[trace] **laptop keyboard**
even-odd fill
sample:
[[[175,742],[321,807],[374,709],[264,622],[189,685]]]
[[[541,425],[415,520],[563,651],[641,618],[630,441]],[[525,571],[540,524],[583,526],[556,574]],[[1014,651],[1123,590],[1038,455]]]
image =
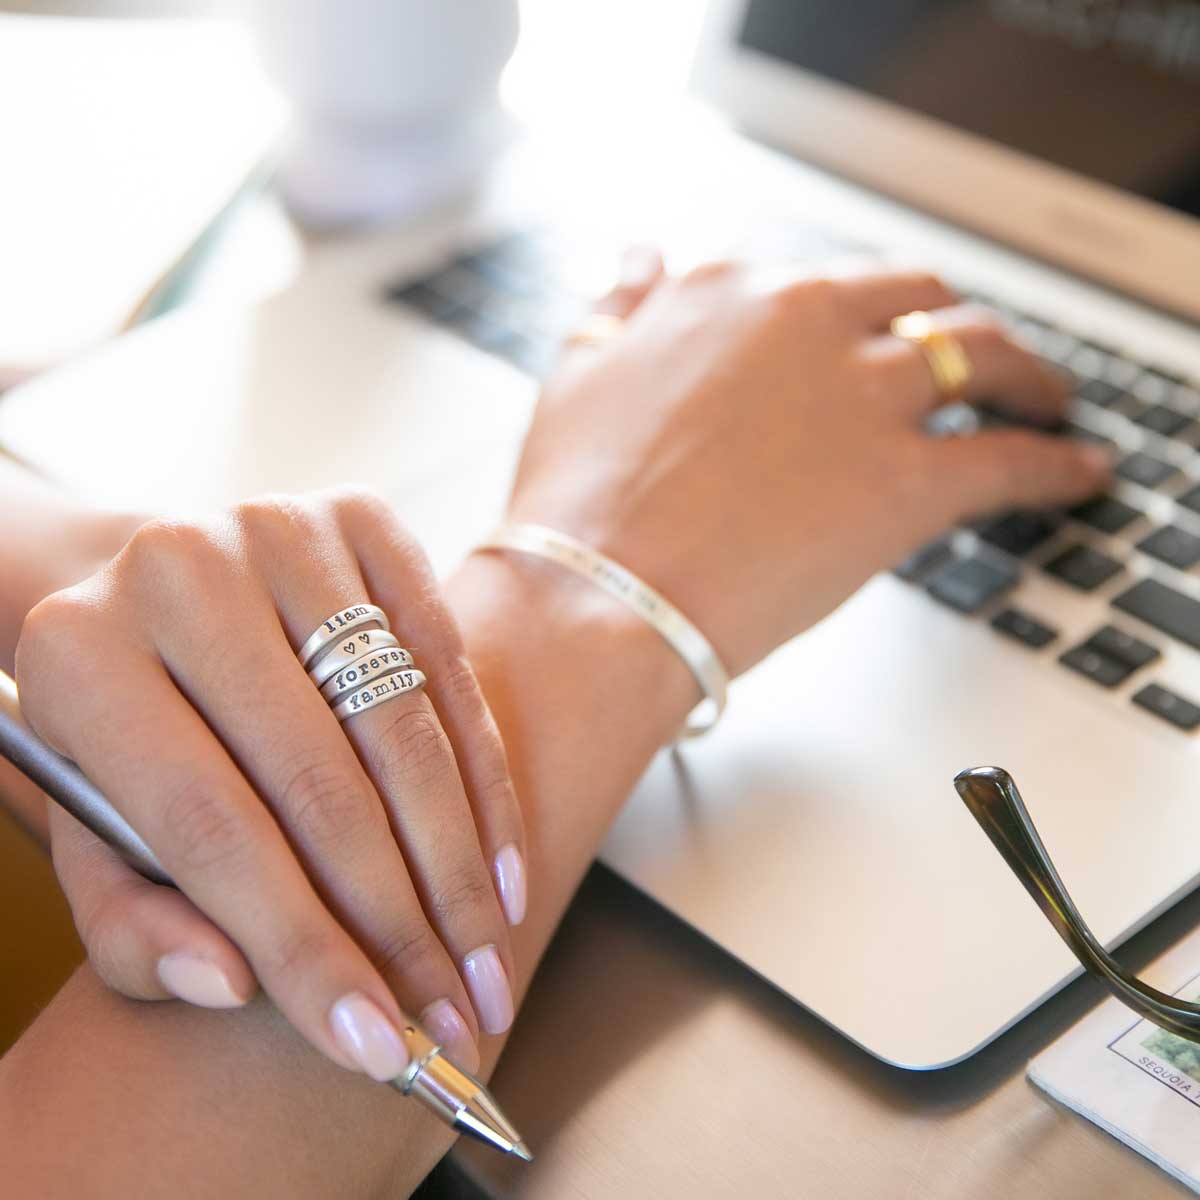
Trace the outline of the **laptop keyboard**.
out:
[[[1062,435],[1111,445],[1119,455],[1113,491],[1065,512],[1001,513],[921,548],[894,569],[897,576],[967,618],[986,620],[997,636],[1027,652],[1055,655],[1060,669],[1101,689],[1116,689],[1132,681],[1131,705],[1189,734],[1200,727],[1200,697],[1186,697],[1150,678],[1171,640],[1200,651],[1200,387],[961,288],[972,299],[998,311],[1026,344],[1065,370],[1075,381],[1075,404]],[[579,247],[554,230],[540,229],[513,233],[466,254],[425,277],[395,285],[385,298],[410,307],[478,347],[539,378],[550,372],[564,336],[587,310],[592,290],[570,271]],[[1085,637],[1067,639],[1048,615],[1031,610],[1021,597],[1021,583],[1036,574],[1054,583],[1066,597],[1100,598],[1119,624],[1103,623]],[[866,249],[822,230],[783,226],[756,232],[754,243],[733,248],[743,257],[814,261]],[[983,413],[981,424],[1005,423],[996,413]]]
[[[589,309],[595,291],[586,269],[578,269],[581,253],[579,242],[554,229],[540,228],[513,233],[464,255],[426,277],[401,283],[387,290],[386,299],[415,309],[437,324],[447,327],[478,348],[504,359],[519,369],[540,379],[555,365],[563,338]],[[786,226],[769,226],[732,248],[729,253],[745,258],[817,261],[839,254],[862,252],[867,248],[824,231]]]

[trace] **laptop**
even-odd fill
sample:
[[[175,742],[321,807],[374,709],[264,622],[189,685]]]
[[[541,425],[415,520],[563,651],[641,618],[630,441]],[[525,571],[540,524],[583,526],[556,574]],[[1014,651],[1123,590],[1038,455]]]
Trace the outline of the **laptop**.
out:
[[[948,1066],[974,1053],[1078,973],[1078,967],[958,801],[950,781],[962,767],[998,763],[1016,776],[1068,885],[1101,939],[1117,944],[1193,887],[1200,875],[1200,327],[1200,56],[1200,6],[1056,5],[1037,0],[836,3],[831,0],[735,0],[712,5],[696,69],[696,86],[756,138],[1022,253],[997,255],[939,229],[923,245],[967,294],[999,310],[1028,342],[1077,378],[1071,434],[1115,443],[1122,457],[1112,492],[1068,513],[1002,513],[927,546],[735,685],[727,715],[713,735],[658,759],[618,821],[602,856],[613,869],[874,1055],[909,1069]],[[482,346],[535,370],[550,345],[515,315],[554,275],[537,261],[562,262],[565,247],[546,231],[500,240],[395,294]],[[820,207],[818,220],[754,228],[752,250],[815,257],[902,246],[921,257],[912,230],[879,231]],[[1114,292],[1142,302],[1115,316]]]
[[[704,250],[814,262],[857,254],[933,265],[1076,379],[1069,435],[1112,442],[1121,458],[1112,492],[1070,512],[1000,513],[947,535],[873,580],[839,610],[735,683],[725,718],[712,734],[657,758],[602,849],[609,867],[873,1055],[907,1069],[943,1068],[976,1052],[1079,973],[1075,963],[960,803],[951,781],[960,768],[995,763],[1012,771],[1064,879],[1099,938],[1115,946],[1200,881],[1200,22],[1200,4],[1059,5],[1040,0],[720,0],[711,6],[695,69],[695,89],[741,132],[705,120],[613,173],[619,148],[594,144],[552,150],[552,187],[516,151],[492,199],[419,229],[368,237],[316,258],[300,284],[260,308],[250,333],[208,313],[210,354],[198,355],[169,318],[134,335],[75,378],[32,383],[0,405],[0,435],[16,452],[104,498],[148,503],[153,480],[191,501],[353,478],[381,482],[443,563],[494,522],[540,374],[583,305],[592,260],[631,232],[660,234],[675,259]],[[334,393],[357,397],[356,420],[335,443],[308,435]],[[109,436],[116,406],[131,439],[96,465],[86,446]],[[395,457],[401,430],[423,455]],[[401,496],[398,475],[420,483]],[[52,437],[68,420],[76,438]]]

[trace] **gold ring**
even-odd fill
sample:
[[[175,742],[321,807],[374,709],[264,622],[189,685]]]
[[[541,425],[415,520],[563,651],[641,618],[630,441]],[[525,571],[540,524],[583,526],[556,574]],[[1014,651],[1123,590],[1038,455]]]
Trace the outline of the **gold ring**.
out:
[[[972,375],[971,364],[964,348],[959,340],[947,331],[938,327],[929,312],[917,310],[895,318],[889,325],[892,334],[913,344],[922,352],[928,364],[941,402],[948,405],[963,397]]]
[[[610,340],[622,331],[625,321],[616,315],[607,313],[592,313],[581,322],[565,339],[566,346],[600,346]]]

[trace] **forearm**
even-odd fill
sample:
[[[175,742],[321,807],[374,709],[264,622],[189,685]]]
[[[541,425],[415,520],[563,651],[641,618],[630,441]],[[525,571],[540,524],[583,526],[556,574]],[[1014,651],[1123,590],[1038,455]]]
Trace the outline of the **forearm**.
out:
[[[175,1004],[137,1005],[106,991],[85,966],[0,1066],[0,1135],[9,1176],[40,1194],[157,1194],[185,1178],[196,1195],[406,1195],[450,1145],[449,1135],[413,1102],[332,1066],[302,1043],[264,1001],[236,1013],[209,1013]],[[468,563],[451,584],[451,595],[486,692],[504,734],[527,825],[531,889],[528,916],[516,933],[517,994],[524,992],[534,967],[618,806],[658,746],[667,739],[693,698],[691,680],[653,633],[560,571],[480,556]],[[485,1075],[500,1051],[499,1038],[483,1046]]]

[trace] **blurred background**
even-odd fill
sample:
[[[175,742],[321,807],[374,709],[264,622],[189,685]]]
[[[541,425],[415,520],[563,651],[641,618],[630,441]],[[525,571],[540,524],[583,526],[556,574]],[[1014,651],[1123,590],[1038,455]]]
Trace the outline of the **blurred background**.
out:
[[[529,121],[575,139],[616,139],[623,125],[643,128],[680,102],[705,5],[690,0],[618,0],[602,5],[526,0],[520,5],[520,37],[510,58],[517,21],[515,1],[440,6],[414,2],[282,3],[268,0],[87,0],[30,3],[0,0],[0,171],[5,179],[0,218],[0,389],[187,299],[254,300],[289,281],[312,242],[355,223],[403,222],[470,185],[496,148]],[[462,59],[427,54],[427,41],[451,45],[463,42]],[[498,72],[499,107],[491,105],[492,70]],[[377,74],[362,69],[374,46]],[[464,92],[479,110],[467,111]]]

